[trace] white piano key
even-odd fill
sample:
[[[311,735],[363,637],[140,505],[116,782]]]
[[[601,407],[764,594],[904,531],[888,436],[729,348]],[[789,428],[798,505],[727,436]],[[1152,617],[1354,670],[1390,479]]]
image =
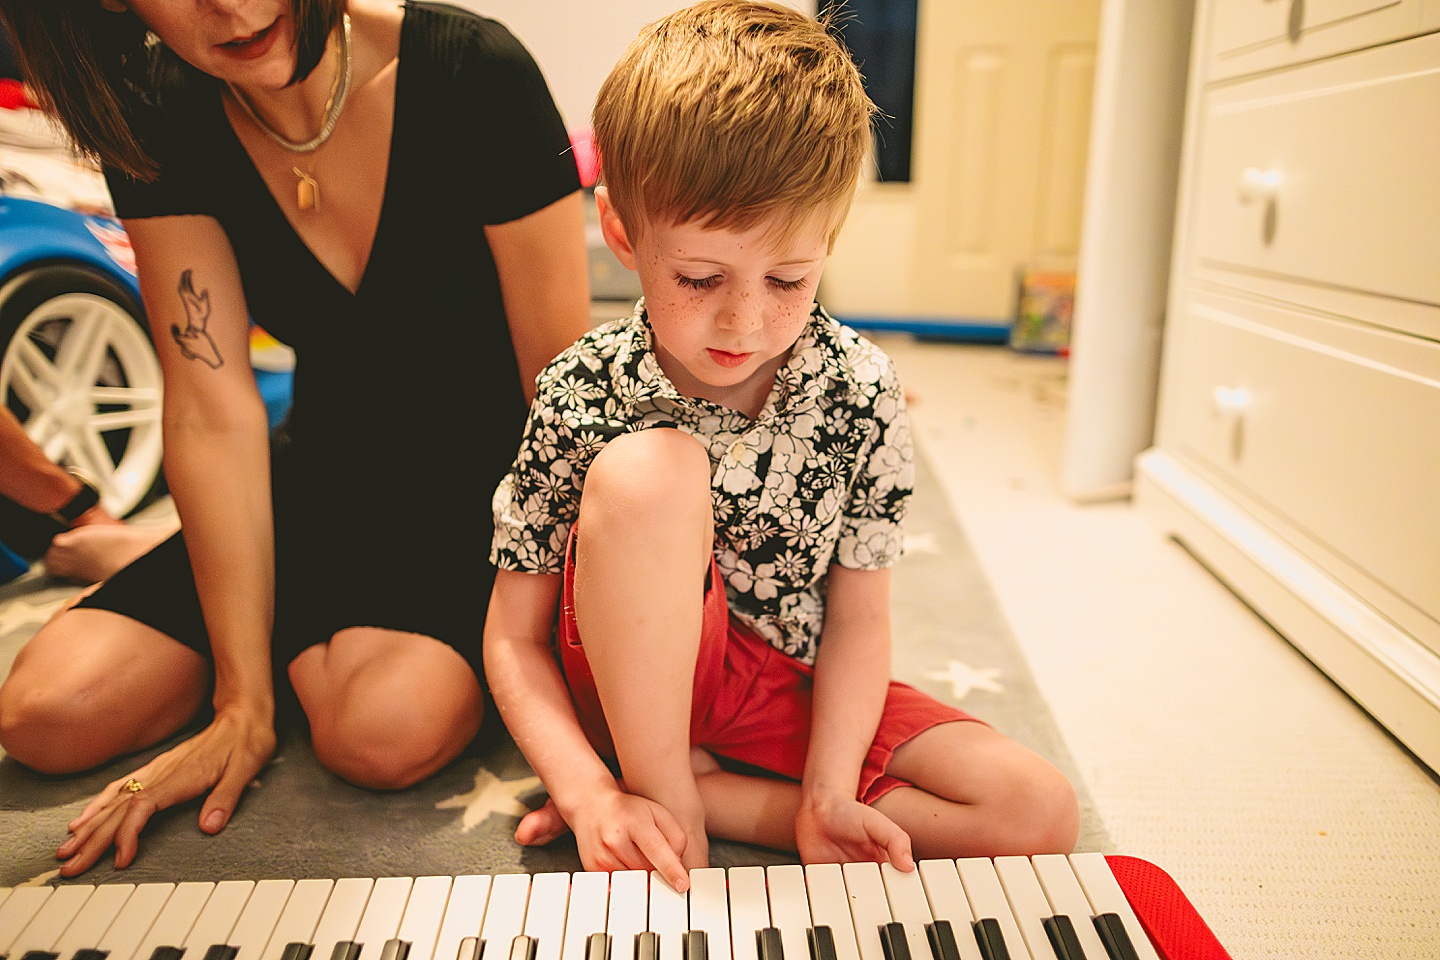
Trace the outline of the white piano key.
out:
[[[809,900],[805,890],[804,868],[796,863],[766,867],[766,877],[772,925],[779,929],[786,960],[808,960],[807,930],[811,924]]]
[[[216,886],[214,882],[186,882],[177,885],[134,954],[140,960],[148,960],[155,948],[163,946],[178,948],[183,946],[190,930]]]
[[[263,950],[262,960],[279,960],[289,943],[312,943],[319,920],[328,902],[336,882],[330,879],[303,879],[297,881]],[[328,956],[318,960],[328,960]]]
[[[1080,944],[1087,958],[1106,960],[1107,954],[1093,923],[1093,912],[1066,855],[1037,855],[1031,858],[1032,866],[1054,914],[1063,914],[1070,917]]]
[[[8,954],[11,946],[57,888],[45,887],[16,887],[0,906],[0,955]]]
[[[106,884],[99,886],[54,945],[53,950],[65,958],[71,957],[76,950],[96,948],[136,888],[134,884]]]
[[[444,916],[433,954],[433,960],[456,960],[459,946],[463,938],[479,936],[489,894],[491,879],[488,875],[461,875],[454,879]]]
[[[224,881],[217,884],[182,945],[186,949],[189,960],[200,960],[210,946],[231,944],[230,935],[255,886],[254,881]]]
[[[384,877],[376,880],[352,940],[362,945],[361,960],[378,960],[386,942],[396,937],[414,881],[409,877]]]
[[[259,960],[296,885],[292,879],[270,879],[257,882],[231,932],[228,943],[237,948],[236,960]]]
[[[676,891],[659,872],[653,870],[650,874],[647,929],[659,934],[660,960],[683,960],[683,937],[689,925],[688,899],[686,894]]]
[[[314,946],[312,960],[329,960],[337,943],[353,941],[362,915],[374,886],[374,878],[344,878],[336,881],[318,921],[311,942]]]
[[[811,864],[804,867],[813,925],[831,927],[838,960],[861,960],[842,869],[839,864]]]
[[[532,878],[529,902],[525,916],[524,933],[537,941],[536,960],[559,960],[563,944],[570,880],[570,874],[563,872],[536,873]]]
[[[486,960],[498,960],[509,956],[512,940],[523,932],[524,920],[530,886],[530,875],[522,872],[494,875],[480,934],[481,939],[486,940]]]
[[[8,952],[10,956],[17,958],[32,950],[49,951],[95,891],[95,885],[70,885],[58,887],[9,945]]]
[[[1138,957],[1142,960],[1158,960],[1158,956],[1103,855],[1099,853],[1071,854],[1070,863],[1096,915],[1104,913],[1115,913],[1120,916]]]
[[[605,932],[609,892],[609,874],[597,871],[576,872],[572,876],[561,960],[585,960],[587,938],[593,933]]]
[[[415,880],[398,934],[399,939],[411,944],[408,960],[432,960],[450,892],[452,881],[450,876],[423,876]]]
[[[861,960],[886,960],[880,937],[880,927],[892,919],[879,867],[876,863],[855,862],[843,864],[842,869]]]
[[[647,871],[640,870],[614,871],[611,875],[609,902],[606,930],[612,937],[611,949],[613,960],[633,960],[635,935],[648,928],[648,897],[649,875]]]
[[[961,960],[982,960],[978,945],[973,934],[973,915],[958,874],[955,861],[947,859],[927,859],[918,862],[917,869],[924,887],[932,916],[936,920],[946,920],[951,924]]]
[[[732,960],[732,948],[730,940],[727,894],[726,873],[723,868],[708,867],[692,869],[689,874],[691,884],[688,896],[691,930],[704,930],[707,935],[707,960]]]
[[[986,858],[964,858],[957,861],[957,868],[965,891],[976,919],[994,918],[998,922],[1012,960],[1031,960],[1031,956],[1011,910],[992,861]]]
[[[1044,919],[1055,915],[1041,888],[1028,856],[1000,856],[993,861],[1012,913],[1032,955],[1043,959],[1054,952],[1044,927]]]
[[[729,912],[731,923],[731,947],[733,960],[758,960],[756,932],[770,925],[770,911],[767,896],[764,867],[756,866],[731,867],[727,872],[729,901]]]
[[[175,893],[177,886],[172,883],[151,883],[137,886],[98,944],[91,945],[108,953],[107,960],[131,960],[171,896]]]
[[[927,960],[930,955],[929,942],[925,927],[933,919],[920,874],[917,870],[902,872],[888,862],[880,865],[880,871],[889,903],[893,920],[903,923],[911,955],[914,960]]]

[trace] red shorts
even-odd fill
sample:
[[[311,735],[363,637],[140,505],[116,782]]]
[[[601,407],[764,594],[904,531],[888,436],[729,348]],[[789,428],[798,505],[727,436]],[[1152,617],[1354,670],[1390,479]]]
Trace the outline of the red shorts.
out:
[[[741,622],[730,616],[721,572],[712,560],[692,697],[691,743],[712,753],[799,781],[804,770],[810,730],[814,669],[786,655]],[[898,681],[891,681],[877,732],[863,766],[856,797],[869,805],[894,788],[910,784],[885,773],[896,749],[929,728],[947,722],[977,719]],[[575,620],[573,587],[575,535],[573,529],[567,551],[558,637],[560,660],[582,728],[593,747],[605,758],[614,758],[615,752]]]

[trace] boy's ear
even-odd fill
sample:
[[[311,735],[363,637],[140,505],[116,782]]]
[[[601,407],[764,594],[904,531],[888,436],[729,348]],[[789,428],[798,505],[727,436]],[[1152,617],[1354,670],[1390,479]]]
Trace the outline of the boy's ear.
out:
[[[607,186],[600,186],[595,189],[595,195],[602,234],[608,246],[627,270],[636,271],[638,261],[619,214],[609,199]]]

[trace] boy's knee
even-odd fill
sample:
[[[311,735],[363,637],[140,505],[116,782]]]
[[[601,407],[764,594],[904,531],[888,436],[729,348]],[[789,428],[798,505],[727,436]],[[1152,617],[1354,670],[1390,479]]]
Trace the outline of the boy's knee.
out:
[[[1042,764],[1016,790],[1016,829],[1021,832],[1016,844],[1031,854],[1059,853],[1066,854],[1073,852],[1078,838],[1080,816],[1077,795],[1071,782],[1053,766]]]
[[[683,509],[701,505],[708,509],[710,501],[710,461],[707,451],[695,437],[676,429],[654,428],[624,435],[611,441],[596,455],[585,477],[584,499],[592,508],[603,500],[606,512],[633,510],[648,515],[671,508]]]

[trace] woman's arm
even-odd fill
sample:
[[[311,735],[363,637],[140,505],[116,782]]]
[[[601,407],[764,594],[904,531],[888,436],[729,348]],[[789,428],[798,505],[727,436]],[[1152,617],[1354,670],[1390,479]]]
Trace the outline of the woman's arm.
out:
[[[590,328],[588,273],[588,258],[585,247],[583,195],[578,191],[516,221],[484,227],[496,265],[527,404],[534,399],[535,379],[547,363]]]
[[[686,837],[678,822],[660,804],[623,792],[584,735],[553,651],[551,639],[561,579],[557,574],[535,574],[498,569],[486,621],[483,643],[486,674],[499,712],[520,749],[545,786],[562,817],[574,830],[583,864],[588,870],[653,869],[662,873],[676,890],[685,891],[689,876],[679,857]]]
[[[890,861],[899,869],[913,868],[909,837],[887,817],[855,799],[863,765],[873,741],[885,703],[891,671],[890,578],[889,570],[857,570],[834,564],[829,569],[824,627],[815,665],[812,725],[796,826],[798,848],[804,862]]]
[[[125,225],[136,253],[141,289],[164,378],[164,453],[166,476],[185,534],[214,660],[214,719],[204,731],[150,762],[132,775],[145,786],[138,794],[120,789],[126,777],[109,786],[70,827],[72,836],[59,850],[67,877],[84,870],[114,843],[117,867],[133,860],[140,830],[154,812],[209,791],[200,813],[200,829],[213,834],[224,827],[246,787],[273,753],[275,744],[271,655],[274,585],[274,564],[267,421],[248,355],[249,319],[233,253],[220,225],[208,216],[182,216],[127,221]]]
[[[32,441],[15,415],[7,407],[0,407],[0,470],[0,494],[31,512],[49,514],[60,510],[72,502],[82,489],[82,482],[46,456],[43,450]],[[119,523],[97,503],[70,522],[71,526],[93,523]]]

